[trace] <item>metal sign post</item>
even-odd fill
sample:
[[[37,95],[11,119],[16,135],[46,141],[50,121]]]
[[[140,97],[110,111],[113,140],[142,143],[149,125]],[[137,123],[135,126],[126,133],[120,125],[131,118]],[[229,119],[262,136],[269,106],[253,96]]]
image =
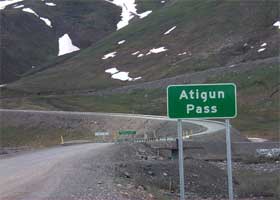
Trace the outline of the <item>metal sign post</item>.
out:
[[[225,120],[226,124],[226,138],[227,154],[227,164],[228,180],[228,188],[229,200],[233,200],[233,189],[232,172],[232,160],[231,155],[232,157],[231,146],[231,141],[230,128],[230,124],[229,119],[227,119]]]
[[[214,84],[196,84],[178,85],[174,85],[168,86],[167,91],[167,111],[168,117],[173,119],[177,119],[178,131],[179,160],[180,189],[180,200],[184,200],[184,177],[183,160],[184,162],[183,153],[182,130],[182,119],[202,119],[200,118],[210,119],[217,118],[226,119],[226,133],[227,155],[228,186],[229,200],[233,200],[232,168],[231,157],[231,152],[230,129],[229,118],[235,118],[237,114],[236,85],[233,83],[218,83]]]
[[[182,131],[182,121],[183,120],[179,119],[177,121],[178,134],[178,138],[179,162],[179,170],[180,186],[180,200],[185,200],[184,183],[184,163],[183,148]]]

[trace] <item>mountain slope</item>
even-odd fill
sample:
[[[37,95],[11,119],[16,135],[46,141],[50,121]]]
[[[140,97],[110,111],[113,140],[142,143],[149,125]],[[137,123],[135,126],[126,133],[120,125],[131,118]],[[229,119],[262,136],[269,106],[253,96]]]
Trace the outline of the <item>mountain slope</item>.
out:
[[[43,92],[88,89],[97,89],[137,83],[143,81],[149,81],[173,76],[178,74],[204,70],[210,68],[236,64],[279,55],[278,44],[279,39],[278,28],[272,25],[279,17],[279,1],[188,1],[178,0],[173,3],[167,4],[163,8],[156,11],[146,18],[139,20],[119,31],[112,34],[96,44],[81,52],[71,59],[48,70],[24,78],[16,83],[11,85],[10,88],[32,92]],[[105,70],[114,67],[123,72],[129,72],[132,78],[143,77],[138,81],[124,82],[112,79]],[[166,51],[156,54],[147,55],[151,49],[165,47]],[[115,57],[102,60],[103,56],[111,52],[117,52]],[[175,25],[177,27],[170,33],[165,35],[164,33]],[[122,46],[117,43],[122,40],[127,40]],[[265,50],[259,52],[265,42]],[[136,55],[132,55],[136,51],[140,52]],[[137,57],[142,53],[143,57]]]
[[[15,4],[9,5],[4,9],[0,11],[1,33],[0,31],[1,45],[1,74],[0,83],[7,83],[19,79],[25,72],[29,71],[47,61],[56,59],[59,49],[58,41],[64,34],[68,34],[73,43],[80,48],[83,49],[95,43],[102,38],[115,31],[117,23],[120,17],[120,8],[117,7],[107,2],[103,1],[70,0],[56,1],[51,5],[43,1],[31,0],[25,0]]]
[[[137,14],[152,10],[153,12],[145,18],[135,17],[130,21],[129,25],[104,37],[93,45],[76,53],[63,56],[42,64],[35,70],[25,74],[21,79],[4,87],[0,88],[2,92],[1,107],[8,108],[91,111],[136,113],[166,115],[166,87],[170,84],[231,82],[237,83],[238,99],[238,117],[233,120],[233,125],[246,135],[266,137],[272,139],[279,138],[280,83],[279,78],[279,1],[262,0],[258,1],[244,0],[240,1],[222,0],[211,1],[197,0],[170,0],[163,4],[158,1],[139,1],[137,1]]]

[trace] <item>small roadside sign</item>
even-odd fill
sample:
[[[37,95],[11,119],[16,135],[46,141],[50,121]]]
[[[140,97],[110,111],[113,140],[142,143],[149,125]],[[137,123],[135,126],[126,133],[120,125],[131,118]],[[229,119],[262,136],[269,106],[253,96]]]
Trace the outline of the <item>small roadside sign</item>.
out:
[[[109,132],[95,132],[95,136],[108,136],[109,134]]]
[[[236,88],[235,84],[231,83],[221,83],[217,84],[200,84],[178,85],[172,85],[167,88],[167,106],[168,114],[169,118],[181,119],[194,118],[232,118],[236,117],[237,113]]]
[[[134,130],[121,130],[120,132],[119,130],[119,135],[135,135],[136,133],[136,131]]]

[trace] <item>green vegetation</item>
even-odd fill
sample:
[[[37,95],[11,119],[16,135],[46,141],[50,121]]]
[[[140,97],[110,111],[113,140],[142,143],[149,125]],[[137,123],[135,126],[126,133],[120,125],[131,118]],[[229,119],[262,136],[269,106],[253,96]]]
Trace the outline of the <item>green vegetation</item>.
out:
[[[83,133],[72,130],[59,129],[41,128],[28,128],[24,126],[23,127],[19,127],[0,125],[0,147],[14,147],[27,146],[37,148],[47,147],[50,146],[59,145],[61,142],[61,137],[62,135],[65,141],[84,139],[94,139],[94,135],[89,133]]]
[[[130,25],[118,31],[113,31],[110,35],[106,34],[94,39],[95,44],[78,53],[54,59],[50,59],[39,68],[30,71],[20,80],[8,85],[7,89],[2,90],[1,96],[21,96],[17,98],[1,99],[1,107],[6,108],[61,110],[73,111],[115,112],[166,115],[166,103],[165,88],[159,85],[157,89],[146,89],[126,91],[121,94],[114,93],[103,95],[92,95],[86,96],[87,91],[98,91],[108,88],[115,88],[126,85],[147,82],[189,73],[198,72],[191,80],[182,80],[187,83],[228,82],[236,82],[238,89],[238,117],[232,121],[234,126],[245,135],[252,136],[259,136],[274,139],[279,139],[279,62],[270,60],[279,56],[279,47],[277,43],[279,39],[279,30],[272,25],[279,17],[279,1],[236,1],[172,0],[164,5],[160,5],[154,1],[142,1],[138,4],[140,11],[152,9],[153,13],[149,17],[142,19],[134,19]],[[104,26],[106,30],[116,22],[115,15],[120,13],[112,4],[110,10],[105,17],[102,9],[108,5],[100,4],[100,8],[88,5],[84,0],[77,9],[67,19],[73,24],[99,29]],[[137,82],[125,82],[114,80],[104,70],[115,66],[122,71],[127,71],[131,77],[143,76]],[[159,54],[149,55],[139,58],[130,54],[136,51],[146,54],[151,48],[165,46],[169,50]],[[67,12],[76,5],[73,1],[66,5],[59,5],[63,12]],[[116,57],[106,60],[102,60],[103,55],[113,51],[117,51]],[[91,31],[85,30],[80,36],[88,39],[92,36]],[[218,73],[211,71],[212,68],[231,66]],[[173,26],[178,26],[171,34],[167,35],[162,34]],[[257,51],[265,41],[267,45],[266,50],[260,53]],[[97,12],[110,21],[105,22],[96,17]],[[118,46],[117,42],[123,39],[127,42]],[[34,7],[41,12],[39,4]],[[78,16],[79,12],[84,12],[84,16]],[[79,23],[81,19],[86,19],[85,23]],[[22,97],[25,93],[33,96]],[[60,16],[58,11],[54,16]],[[179,56],[184,51],[185,55]],[[96,13],[91,12],[92,8]]]
[[[261,63],[255,65],[254,70],[249,69],[244,71],[237,70],[225,72],[224,74],[214,74],[204,82],[232,82],[236,83],[238,92],[238,114],[237,118],[232,120],[233,125],[244,135],[253,137],[256,136],[272,139],[279,139],[279,92],[277,92],[279,87],[279,67],[277,63],[273,63],[267,64]],[[96,112],[138,113],[145,114],[166,115],[166,95],[165,88],[160,89],[140,89],[118,94],[91,96],[82,95],[52,96],[37,96],[2,100],[2,107],[7,108],[50,110],[56,110]],[[246,68],[247,66],[241,66]]]
[[[166,114],[165,94],[165,90],[157,89],[153,90],[135,90],[130,93],[109,95],[99,96],[71,96],[45,97],[37,96],[31,97],[21,98],[14,100],[2,100],[2,106],[6,108],[33,109],[63,110],[68,111],[76,111],[109,112],[131,113],[154,114]]]
[[[278,173],[279,172],[266,172],[258,173],[252,170],[239,170],[234,173],[235,180],[238,182],[237,189],[237,193],[240,198],[245,197],[253,196],[256,197],[265,197],[267,198],[276,199],[280,197],[280,192],[279,183],[280,177]]]
[[[82,51],[77,55],[51,68],[35,74],[26,77],[10,85],[10,89],[16,89],[35,93],[40,92],[56,92],[86,89],[102,89],[110,87],[117,87],[129,83],[113,80],[104,71],[111,67],[116,67],[121,70],[130,72],[130,76],[134,77],[139,76],[143,77],[140,81],[147,81],[170,77],[180,74],[196,71],[200,71],[211,68],[224,66],[228,64],[244,62],[276,56],[278,55],[278,47],[274,42],[278,33],[276,28],[271,27],[279,15],[278,4],[276,1],[231,1],[177,0],[155,10],[149,17],[142,19],[135,19],[133,23],[126,27],[100,40],[93,46]],[[146,54],[151,48],[155,48],[165,46],[168,50],[167,52],[145,56],[140,59],[130,54],[136,51]],[[259,55],[257,49],[264,41],[262,34],[267,34],[265,42],[269,42],[269,46],[266,51]],[[102,60],[103,55],[116,50],[118,55],[114,58],[106,60]],[[177,27],[170,35],[163,35],[164,32],[176,25]],[[126,43],[118,46],[117,42],[124,39]],[[178,53],[187,52],[185,56],[179,56]],[[245,43],[255,48],[243,47]],[[148,8],[147,2],[143,1],[144,6]]]
[[[279,63],[273,64],[262,64],[256,65],[254,71],[248,70],[241,73],[237,70],[228,72],[223,76],[217,76],[209,80],[208,82],[231,82],[236,83],[237,87],[238,95],[238,114],[237,118],[233,120],[234,126],[238,128],[244,135],[253,136],[261,136],[269,138],[279,139],[279,125],[280,117],[279,113],[280,99],[279,88],[280,84],[279,75]]]

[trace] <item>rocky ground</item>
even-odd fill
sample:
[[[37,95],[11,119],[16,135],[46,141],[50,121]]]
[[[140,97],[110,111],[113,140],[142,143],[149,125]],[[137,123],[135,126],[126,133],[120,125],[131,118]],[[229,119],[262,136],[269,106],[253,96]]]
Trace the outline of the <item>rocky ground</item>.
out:
[[[21,153],[27,152],[32,150],[32,148],[27,146],[22,146],[20,147],[0,147],[0,159],[12,156],[13,155],[17,155]]]
[[[92,155],[85,155],[76,158],[75,162],[71,161],[58,164],[52,169],[52,173],[59,175],[57,179],[52,176],[46,178],[43,184],[36,184],[36,194],[40,194],[44,195],[46,189],[52,187],[54,179],[57,184],[51,193],[50,198],[54,198],[69,197],[70,199],[89,200],[178,200],[178,188],[179,179],[178,174],[178,161],[169,159],[168,155],[158,154],[157,150],[152,148],[147,144],[123,143],[111,145],[101,151],[97,152]],[[233,161],[234,185],[236,199],[249,200],[259,200],[264,199],[271,200],[279,198],[279,179],[280,169],[279,160],[263,162],[241,160],[243,161]],[[186,199],[195,200],[220,200],[227,199],[227,186],[226,161],[207,161],[190,157],[185,160],[185,177]],[[2,156],[6,156],[24,153],[25,149],[6,148],[1,150]],[[30,200],[39,196],[30,196]]]
[[[148,192],[148,197],[143,197],[143,199],[154,199],[169,200],[178,199],[178,167],[177,160],[168,160],[167,157],[157,155],[155,151],[147,146],[139,144],[135,145],[128,144],[120,147],[126,149],[124,154],[114,157],[121,162],[115,163],[115,170],[116,182],[118,186],[127,195],[144,191]],[[279,177],[280,168],[279,161],[264,162],[258,163],[250,163],[244,160],[243,161],[233,162],[234,180],[234,184],[236,199],[252,200],[265,199],[277,199],[280,193],[277,189],[277,182],[279,185],[280,175]],[[194,200],[206,199],[210,200],[227,199],[227,186],[226,161],[208,161],[193,159],[187,159],[185,162],[186,198]],[[276,183],[276,188],[270,186]]]

